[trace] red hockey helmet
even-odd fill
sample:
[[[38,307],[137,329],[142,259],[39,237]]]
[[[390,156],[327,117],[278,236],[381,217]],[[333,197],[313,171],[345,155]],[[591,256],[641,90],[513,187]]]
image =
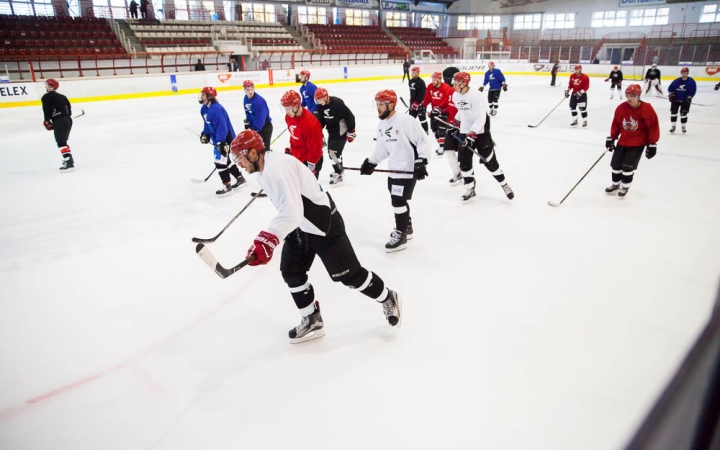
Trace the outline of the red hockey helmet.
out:
[[[681,74],[685,73],[689,74],[689,68],[687,67],[683,67],[680,72]]]
[[[613,71],[616,71],[620,68],[618,66],[614,66],[613,69]]]
[[[55,79],[50,78],[52,79],[47,79],[45,83],[54,89],[58,89],[59,87],[59,82]]]
[[[411,68],[411,72],[414,73],[418,73],[419,75],[420,71],[420,67],[416,66],[414,66]]]
[[[248,79],[243,81],[243,88],[254,88],[254,82],[251,80]]]
[[[467,72],[457,72],[453,77],[453,82],[459,82],[468,85],[470,82],[471,77],[470,76]]]
[[[300,106],[302,101],[300,94],[296,91],[292,90],[288,90],[281,98],[281,105],[284,107],[291,107]]]
[[[251,149],[255,149],[258,153],[264,151],[265,147],[262,138],[258,132],[254,130],[245,130],[237,134],[231,144],[231,151],[235,156],[240,155],[247,156],[247,154]]]
[[[314,94],[314,99],[316,100],[323,99],[329,96],[328,92],[325,88],[321,87],[318,87]]]
[[[491,60],[488,64],[488,66],[490,66],[495,67],[495,63],[492,61]]]
[[[205,94],[207,100],[209,100],[217,97],[217,92],[214,87],[207,86],[202,88],[201,93],[201,94]]]
[[[304,76],[309,80],[311,75],[310,71],[309,71],[305,69],[300,72],[300,75]]]
[[[632,84],[627,87],[625,91],[626,97],[629,96],[635,96],[639,98],[641,96],[642,90],[641,86],[638,84]]]
[[[582,71],[582,66],[578,64],[574,66],[574,71],[578,71],[578,70]]]
[[[434,72],[431,77],[433,79],[438,79],[442,81],[443,79],[442,73],[440,72]]]
[[[386,89],[378,92],[375,96],[375,102],[382,102],[391,103],[397,106],[397,101],[398,97],[394,90]]]

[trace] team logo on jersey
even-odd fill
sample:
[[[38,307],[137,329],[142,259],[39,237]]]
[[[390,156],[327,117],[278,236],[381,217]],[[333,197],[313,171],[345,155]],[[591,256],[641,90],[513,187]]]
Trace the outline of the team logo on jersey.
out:
[[[677,91],[684,91],[682,92],[686,91],[686,89],[685,84],[682,84],[678,86]]]
[[[431,91],[431,95],[432,99],[438,101],[442,100],[443,94],[442,96],[442,92],[438,91]]]
[[[391,127],[386,130],[385,130],[384,134],[389,138],[392,137],[391,130],[392,132],[393,127]]]
[[[292,125],[289,127],[289,131],[291,135],[291,138],[294,139],[299,140],[299,138],[295,136],[294,132],[297,126],[296,125]]]
[[[245,109],[248,113],[252,113],[252,104],[249,103],[245,105]]]
[[[323,112],[325,120],[326,119],[332,119],[335,117],[329,115],[331,111],[329,110],[331,109],[325,109]]]
[[[456,105],[458,108],[459,109],[466,109],[466,107],[470,104],[464,100],[460,100]]]
[[[637,131],[639,125],[637,121],[636,121],[631,115],[629,120],[627,120],[623,118],[622,122],[623,126],[623,129],[627,131]]]

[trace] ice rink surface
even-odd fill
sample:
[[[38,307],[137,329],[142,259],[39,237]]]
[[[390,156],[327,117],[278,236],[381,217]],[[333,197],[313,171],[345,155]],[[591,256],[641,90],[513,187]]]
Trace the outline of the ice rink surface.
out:
[[[702,81],[694,101],[712,106],[691,106],[687,135],[669,135],[669,101],[648,96],[660,119],[662,134],[654,160],[643,158],[626,200],[603,193],[611,181],[607,155],[559,208],[548,207],[548,200],[559,201],[603,152],[617,98],[609,99],[609,83],[591,78],[588,129],[572,129],[567,100],[537,129],[532,129],[562,98],[568,77],[559,77],[562,87],[549,88],[549,77],[508,76],[509,91],[501,95],[499,115],[491,120],[498,159],[516,196],[511,202],[475,157],[478,200],[462,206],[462,188],[447,185],[451,174],[445,157],[430,156],[429,178],[418,183],[411,206],[415,237],[404,251],[387,255],[383,248],[395,223],[384,176],[347,171],[344,186],[331,190],[361,262],[403,297],[403,327],[397,331],[386,324],[380,305],[330,280],[318,259],[310,274],[326,325],[326,338],[293,347],[286,334],[301,319],[279,272],[279,254],[265,267],[249,267],[222,281],[197,257],[191,237],[212,237],[248,202],[255,183],[227,198],[215,198],[219,177],[200,185],[189,182],[212,171],[212,149],[184,128],[203,129],[196,95],[74,104],[74,115],[86,111],[75,123],[69,140],[78,169],[72,174],[59,174],[61,159],[51,133],[43,130],[41,108],[0,109],[3,125],[0,183],[0,448],[7,450],[41,449],[166,450],[229,449],[392,449],[595,450],[622,449],[709,318],[720,271],[720,147],[716,142],[720,120],[720,93]],[[372,151],[377,119],[372,100],[377,90],[391,87],[408,100],[408,87],[398,79],[326,85],[331,95],[342,97],[358,117],[357,140],[345,148],[345,165],[358,167]],[[256,234],[265,228],[276,212],[267,199],[258,199],[210,249],[226,267],[240,262]],[[218,93],[238,132],[243,126],[242,91]],[[269,103],[277,137],[285,124],[278,101],[287,88],[258,89]],[[326,188],[331,168],[327,157],[320,178]],[[281,152],[288,142],[286,132],[272,148]],[[479,87],[480,75],[473,75],[472,89]]]

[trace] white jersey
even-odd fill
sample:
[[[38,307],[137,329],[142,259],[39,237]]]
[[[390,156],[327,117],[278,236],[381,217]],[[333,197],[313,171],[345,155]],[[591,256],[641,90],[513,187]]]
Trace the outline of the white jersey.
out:
[[[374,164],[378,164],[385,159],[388,159],[388,169],[413,172],[416,158],[426,158],[430,151],[430,143],[428,137],[416,119],[406,114],[395,113],[389,118],[379,121],[376,146],[373,154],[369,157],[369,161]],[[413,178],[413,174],[389,174],[390,178]]]
[[[330,221],[334,206],[329,196],[324,192],[312,172],[302,163],[293,156],[274,152],[265,152],[263,172],[256,172],[258,182],[278,212],[269,224],[267,231],[275,235],[281,240],[298,227],[306,233],[325,236],[330,226]]]
[[[464,94],[454,92],[452,99],[458,111],[455,117],[456,120],[460,122],[460,133],[467,134],[472,131],[478,134],[484,133],[485,124],[487,117],[488,106],[487,101],[483,95],[478,90],[470,89]]]

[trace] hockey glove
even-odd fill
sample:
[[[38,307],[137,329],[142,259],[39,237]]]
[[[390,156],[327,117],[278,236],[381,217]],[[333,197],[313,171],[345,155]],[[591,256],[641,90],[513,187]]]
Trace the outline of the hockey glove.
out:
[[[676,99],[676,94],[674,93],[670,93],[669,95],[668,93],[668,98],[671,103],[675,101]]]
[[[351,143],[356,139],[357,135],[355,129],[351,130],[346,133],[346,138],[348,143]]]
[[[227,143],[222,142],[217,144],[217,148],[220,153],[223,157],[227,157],[229,149],[229,147]]]
[[[719,83],[714,87],[714,91],[715,89],[716,91],[720,89],[720,83]]]
[[[485,91],[484,90],[484,86],[480,86],[478,90],[481,92]]]
[[[503,91],[507,91],[507,84],[504,84],[503,82],[502,89]]]
[[[292,150],[289,148],[285,148],[284,152],[288,155],[292,155]]]
[[[415,160],[414,167],[414,175],[417,180],[423,180],[428,174],[426,167],[428,162],[426,158],[420,158]]]
[[[418,111],[421,105],[419,102],[413,102],[411,105],[411,110],[414,111]]]
[[[608,82],[609,81],[609,77],[608,79],[603,80],[606,82]]]
[[[244,126],[245,130],[247,130],[251,129],[251,122],[247,120],[244,121]]]
[[[49,121],[44,121],[43,124],[44,127],[49,131],[54,129],[54,128],[53,124]]]
[[[442,113],[442,111],[440,107],[434,107],[429,114],[431,118],[439,117]]]
[[[585,92],[581,90],[581,91],[576,92],[575,95],[576,99],[580,99]]]
[[[564,94],[565,96],[565,98],[569,98],[570,96],[570,91],[568,90],[566,90]]]
[[[615,141],[612,137],[608,136],[605,143],[606,148],[609,152],[613,152],[615,149],[615,145],[614,141]]]
[[[371,175],[374,171],[376,166],[377,165],[369,162],[369,158],[366,158],[362,164],[360,170],[361,175]]]
[[[255,259],[249,263],[250,266],[254,266],[267,264],[271,260],[274,251],[280,242],[277,237],[271,233],[261,231],[258,236],[254,240],[253,244],[249,249],[245,259],[251,258],[250,257],[255,255]]]
[[[646,152],[645,152],[647,159],[651,159],[655,156],[657,152],[657,148],[656,144],[649,144],[646,148]]]
[[[210,141],[210,136],[205,134],[201,134],[200,138],[200,142],[203,144],[208,144]]]
[[[687,97],[683,103],[684,103],[689,107],[692,101],[692,97]]]
[[[477,138],[477,134],[476,133],[471,131],[466,136],[463,145],[467,147],[472,147],[474,143]]]

